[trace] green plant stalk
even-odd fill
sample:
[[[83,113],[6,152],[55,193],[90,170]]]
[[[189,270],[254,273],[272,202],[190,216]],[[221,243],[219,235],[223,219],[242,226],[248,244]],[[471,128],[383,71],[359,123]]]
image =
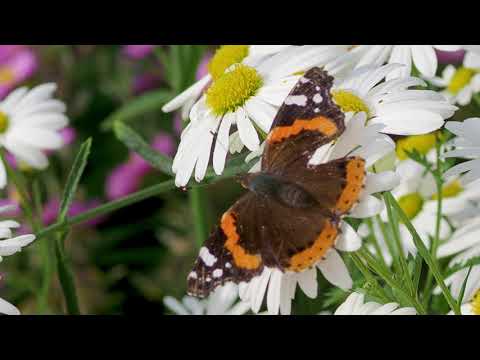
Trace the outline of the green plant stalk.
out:
[[[82,223],[83,223],[92,219],[126,207],[144,200],[151,197],[159,195],[176,188],[174,180],[170,180],[154,185],[119,199],[99,206],[72,217],[64,219],[65,221],[55,223],[41,230],[36,234],[38,238],[42,238],[58,231],[64,230],[68,227]],[[190,188],[203,187],[235,176],[246,171],[251,166],[248,164],[244,164],[226,169],[222,175],[218,176],[211,176],[206,178],[202,184],[189,184]]]
[[[384,196],[384,200],[386,207],[389,220],[392,230],[394,242],[396,247],[403,278],[406,283],[411,295],[417,297],[414,285],[411,278],[406,259],[403,249],[400,237],[398,220],[393,211],[389,199]]]
[[[60,282],[64,296],[67,310],[68,314],[73,315],[81,315],[76,290],[75,284],[74,275],[71,269],[71,265],[69,260],[65,254],[64,249],[64,245],[65,239],[68,233],[66,230],[62,234],[58,234],[55,243],[55,253],[57,260],[57,269]]]
[[[206,198],[205,189],[199,188],[192,188],[189,192],[189,198],[193,221],[194,227],[195,241],[199,249],[203,243],[206,239],[209,233],[209,227],[207,219]]]
[[[370,233],[370,237],[369,237],[373,246],[374,247],[377,254],[381,261],[382,261],[383,265],[387,266],[384,256],[379,244],[377,237],[376,237],[372,219],[368,218],[369,219],[365,219],[365,221],[369,229]]]
[[[437,263],[431,255],[408,218],[405,214],[400,206],[392,195],[388,192],[386,192],[385,195],[393,206],[393,207],[411,234],[416,247],[418,251],[425,261],[433,274],[436,281],[440,287],[447,302],[456,315],[460,315],[460,309],[457,303],[453,298],[448,288],[445,284],[444,279],[438,267]]]
[[[357,268],[362,274],[365,278],[368,284],[372,284],[375,291],[375,296],[381,299],[385,303],[391,302],[389,298],[386,294],[384,290],[379,284],[377,280],[369,270],[367,266],[364,265],[362,261],[358,255],[354,253],[349,253],[350,257]]]
[[[393,289],[398,290],[396,291],[403,296],[398,300],[402,300],[415,308],[419,314],[426,314],[426,311],[423,305],[416,298],[411,296],[402,286],[393,276],[388,269],[389,268],[384,268],[382,264],[377,261],[369,252],[362,248],[357,253],[366,261],[367,265],[371,268]]]
[[[383,236],[389,252],[391,253],[393,267],[395,268],[395,271],[401,272],[401,265],[400,265],[398,257],[397,258],[395,248],[394,246],[391,238],[387,231],[384,223],[379,215],[376,215],[376,219],[380,228],[381,232]]]
[[[443,185],[442,178],[442,174],[440,166],[440,146],[438,136],[436,142],[436,171],[432,173],[435,179],[437,194],[437,203],[435,231],[434,237],[432,241],[431,248],[431,255],[433,259],[438,265],[437,258],[437,252],[440,241],[440,234],[442,215],[443,191],[442,192]],[[423,300],[426,307],[430,301],[433,289],[433,276],[432,271],[428,270],[427,277],[423,294]]]

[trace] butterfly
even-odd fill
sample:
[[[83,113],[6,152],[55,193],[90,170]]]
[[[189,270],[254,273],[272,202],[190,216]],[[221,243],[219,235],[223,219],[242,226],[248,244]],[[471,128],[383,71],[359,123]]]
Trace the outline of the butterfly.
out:
[[[345,130],[345,115],[333,101],[330,91],[334,80],[326,71],[316,67],[306,72],[299,80],[281,106],[272,124],[261,160],[261,171],[242,176],[240,182],[248,191],[223,214],[219,223],[201,248],[193,269],[188,276],[188,294],[199,297],[205,297],[219,286],[227,282],[247,282],[260,275],[265,267],[277,268],[283,271],[300,272],[311,267],[325,256],[326,252],[333,247],[338,236],[341,217],[348,213],[359,200],[365,181],[365,161],[359,157],[346,157],[318,165],[308,164],[317,149],[336,140]]]

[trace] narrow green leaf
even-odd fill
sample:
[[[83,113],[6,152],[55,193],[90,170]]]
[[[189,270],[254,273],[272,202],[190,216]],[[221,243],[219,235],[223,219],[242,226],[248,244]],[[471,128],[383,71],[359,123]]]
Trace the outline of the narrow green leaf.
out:
[[[68,177],[63,194],[58,216],[58,221],[63,222],[66,218],[67,214],[76,192],[81,177],[83,173],[87,163],[91,148],[92,140],[91,138],[88,138],[82,145],[75,159]]]
[[[164,90],[156,90],[148,92],[141,96],[135,98],[123,106],[108,117],[101,123],[101,129],[106,131],[111,129],[115,122],[120,121],[128,121],[132,119],[137,118],[147,113],[160,109],[172,96],[171,92]]]
[[[400,217],[406,227],[411,234],[416,247],[418,251],[429,267],[434,277],[441,289],[445,298],[448,303],[450,307],[458,316],[460,312],[456,302],[453,298],[448,288],[445,283],[444,279],[440,271],[437,263],[430,253],[426,247],[408,218],[405,214],[400,206],[396,200],[391,194],[390,192],[385,192],[385,195],[393,206],[395,210]]]
[[[55,252],[57,260],[57,266],[58,276],[64,295],[68,314],[73,315],[80,315],[80,310],[75,285],[74,275],[71,269],[70,262],[65,253],[63,247],[63,243],[68,233],[66,230],[63,234],[59,235],[55,242]]]
[[[137,153],[154,167],[166,174],[173,175],[172,168],[172,160],[168,157],[160,153],[154,149],[137,133],[133,129],[121,122],[115,122],[114,127],[114,131],[118,139],[123,143],[131,150]]]
[[[464,296],[467,283],[469,277],[473,266],[470,266],[466,276],[462,285],[458,300],[458,306],[460,307],[463,301]]]

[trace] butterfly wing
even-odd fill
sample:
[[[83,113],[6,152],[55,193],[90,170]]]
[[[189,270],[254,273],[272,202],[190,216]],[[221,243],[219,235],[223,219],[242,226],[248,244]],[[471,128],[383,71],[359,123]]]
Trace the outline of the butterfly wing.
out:
[[[349,157],[318,165],[312,165],[308,162],[318,148],[333,141],[341,135],[345,129],[343,112],[333,101],[330,91],[333,84],[333,78],[324,71],[318,68],[311,68],[299,81],[281,107],[273,123],[271,131],[268,136],[262,162],[262,171],[276,175],[301,186],[315,197],[320,206],[330,210],[337,215],[342,215],[350,211],[359,199],[365,179],[365,162],[359,157]]]
[[[326,216],[318,209],[292,209],[275,201],[252,193],[248,193],[235,203],[222,217],[220,223],[212,233],[201,249],[192,271],[188,277],[188,294],[200,297],[206,296],[217,287],[231,281],[236,283],[247,282],[256,276],[260,275],[265,266],[278,268],[282,270],[300,271],[311,266],[320,259],[333,244],[338,232],[338,222]]]
[[[285,170],[289,169],[292,163],[299,163],[299,166],[305,166],[313,154],[319,147],[332,141],[342,134],[345,128],[344,121],[344,114],[333,101],[330,92],[334,79],[324,71],[315,67],[305,73],[293,89],[282,105],[273,122],[272,128],[266,140],[266,145],[262,160],[262,171],[281,174]]]

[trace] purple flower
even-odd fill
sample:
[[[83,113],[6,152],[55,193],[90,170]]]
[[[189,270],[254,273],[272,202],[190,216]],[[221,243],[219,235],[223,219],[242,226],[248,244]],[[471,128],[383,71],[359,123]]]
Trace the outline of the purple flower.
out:
[[[66,146],[72,144],[76,139],[77,135],[76,130],[72,127],[66,127],[59,132],[63,140],[64,145]]]
[[[128,57],[136,60],[144,58],[150,54],[153,50],[155,46],[156,45],[124,45],[123,50],[124,54]]]
[[[32,50],[18,45],[6,45],[0,47],[0,100],[4,97],[15,87],[33,75],[37,68],[38,64],[36,56]],[[15,46],[17,48],[11,48]]]
[[[465,54],[465,50],[449,51],[444,51],[436,49],[435,49],[439,63],[444,64],[458,64],[462,63]]]
[[[202,58],[202,59],[199,64],[196,73],[196,80],[200,80],[201,79],[208,74],[208,65],[213,55],[209,52],[207,52]]]
[[[106,182],[106,194],[108,199],[111,200],[118,199],[136,191],[140,188],[143,179],[152,169],[149,163],[145,161],[142,157],[135,153],[131,153],[127,162],[120,165],[113,169]],[[161,153],[168,156],[172,156],[175,151],[175,143],[171,136],[165,133],[159,133],[153,140],[152,147]]]
[[[42,216],[42,220],[45,225],[49,225],[55,222],[57,218],[60,205],[60,200],[57,198],[53,198],[48,201],[44,206]],[[97,206],[101,203],[97,200],[90,200],[88,201],[74,201],[71,206],[68,212],[68,216],[74,216],[84,212]],[[97,217],[90,220],[85,223],[85,225],[92,227],[100,223],[105,218],[101,217]]]
[[[133,84],[133,92],[137,95],[153,89],[157,87],[159,83],[159,77],[152,74],[146,73],[139,75],[135,76]]]

